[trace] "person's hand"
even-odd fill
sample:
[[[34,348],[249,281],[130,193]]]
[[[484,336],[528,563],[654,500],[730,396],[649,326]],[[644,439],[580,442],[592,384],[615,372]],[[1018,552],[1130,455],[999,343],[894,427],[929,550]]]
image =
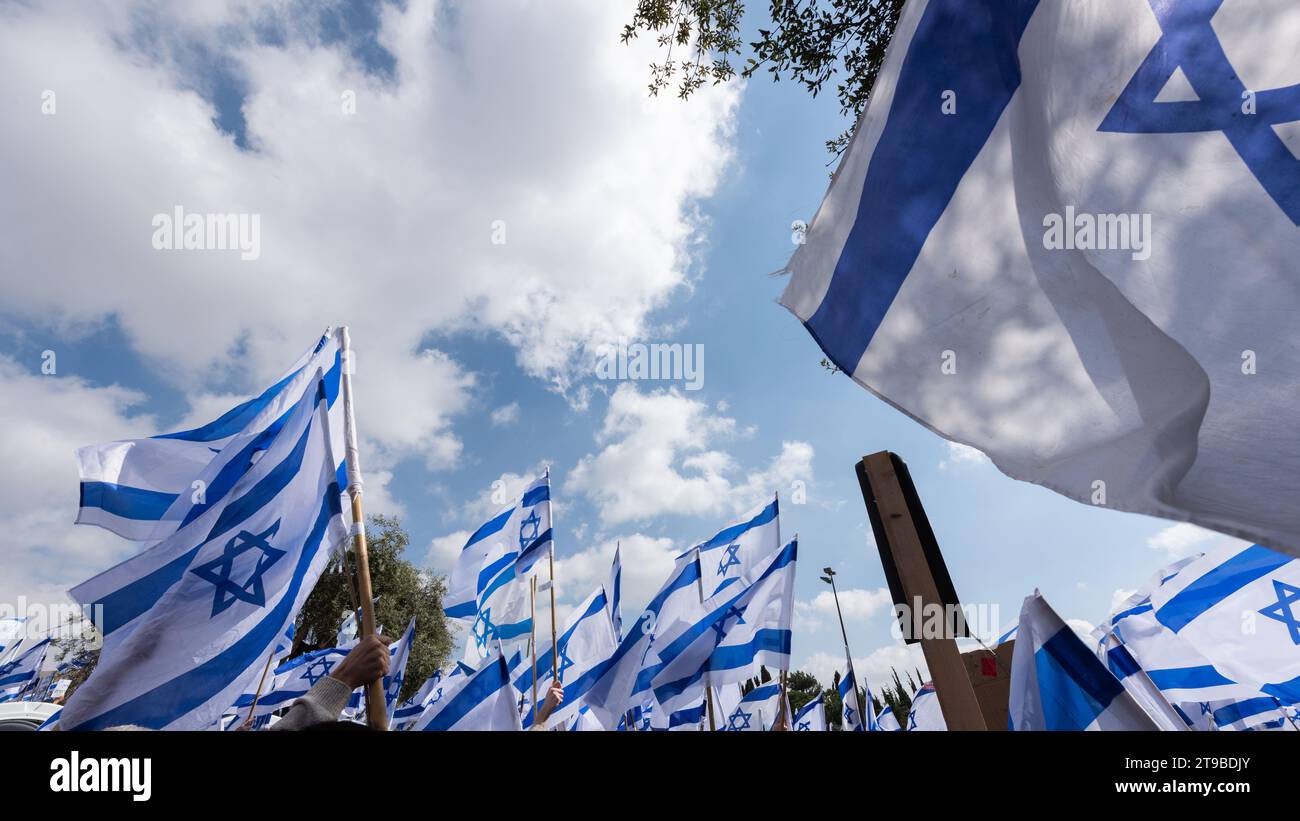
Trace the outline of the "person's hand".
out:
[[[392,639],[375,634],[362,638],[349,652],[330,675],[352,689],[364,686],[372,682],[382,679],[389,671],[390,655],[387,645],[391,643]]]
[[[547,693],[544,704],[547,714],[553,711],[564,702],[564,693],[562,685],[557,684],[550,687]]]

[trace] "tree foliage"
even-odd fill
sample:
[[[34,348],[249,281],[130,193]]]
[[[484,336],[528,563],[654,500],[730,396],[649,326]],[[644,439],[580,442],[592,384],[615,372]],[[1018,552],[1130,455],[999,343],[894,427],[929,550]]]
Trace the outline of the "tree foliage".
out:
[[[399,637],[412,617],[416,618],[416,629],[400,698],[405,699],[414,693],[422,683],[450,657],[453,640],[443,612],[443,597],[446,591],[445,579],[430,575],[402,557],[409,544],[409,537],[397,518],[372,514],[367,527],[369,563],[373,591],[379,599],[375,606],[377,623],[386,635]],[[291,657],[319,648],[333,646],[343,619],[353,607],[356,594],[346,569],[355,572],[355,562],[350,553],[347,564],[323,575],[303,606],[295,630],[295,641]]]
[[[650,64],[649,92],[653,96],[673,85],[678,97],[685,99],[707,83],[718,84],[739,76],[749,78],[766,71],[775,83],[785,79],[801,84],[814,97],[833,82],[842,114],[856,122],[865,106],[898,21],[904,0],[770,0],[767,23],[760,25],[738,72],[744,46],[741,30],[747,0],[639,0],[632,21],[625,25],[621,38],[625,44],[643,32],[653,37],[663,53],[662,61]],[[833,154],[843,152],[853,131],[851,127],[826,143]]]

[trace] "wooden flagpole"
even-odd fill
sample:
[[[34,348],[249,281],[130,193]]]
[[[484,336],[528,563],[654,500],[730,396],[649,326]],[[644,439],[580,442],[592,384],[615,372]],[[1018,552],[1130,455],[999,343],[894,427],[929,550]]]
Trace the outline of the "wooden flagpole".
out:
[[[956,597],[923,508],[901,459],[886,450],[865,457],[857,464],[857,474],[895,602],[906,607],[902,612],[913,614],[912,627],[916,624],[916,615],[928,612],[932,605],[943,613],[945,605],[956,605]],[[932,638],[921,634],[908,642],[920,642],[947,727],[951,730],[988,730],[987,725],[953,634]],[[905,636],[915,631],[905,628]]]
[[[270,652],[251,705],[249,709],[249,714],[241,726],[241,729],[246,728],[252,723],[257,704],[264,686],[268,672],[275,654],[274,646]]]
[[[532,633],[530,641],[532,672],[532,725],[536,727],[538,709],[537,704],[538,685],[537,676],[536,636],[535,615],[536,610],[535,606],[537,581],[533,574],[530,578],[530,621]]]
[[[354,369],[348,326],[339,328],[342,363],[342,398],[344,407],[345,447],[348,488],[351,503],[353,550],[356,561],[357,591],[361,613],[360,638],[374,635],[376,627],[362,503],[363,483],[359,462],[351,375]],[[387,714],[382,680],[375,680],[366,687],[368,725],[375,730],[387,730]]]
[[[560,685],[558,674],[558,653],[559,655],[556,620],[556,607],[554,550],[554,523],[553,514],[548,492],[547,505],[552,534],[549,547],[550,595],[550,614],[552,638],[552,665],[553,685]],[[546,470],[547,485],[549,491],[549,466]]]

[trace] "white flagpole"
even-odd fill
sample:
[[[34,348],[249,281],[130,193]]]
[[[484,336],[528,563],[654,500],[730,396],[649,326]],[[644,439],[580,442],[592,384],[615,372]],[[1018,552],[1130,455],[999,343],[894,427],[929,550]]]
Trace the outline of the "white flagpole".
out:
[[[354,370],[348,326],[339,328],[342,363],[342,399],[344,407],[345,449],[349,496],[351,501],[353,550],[356,558],[358,595],[361,612],[360,639],[375,634],[375,618],[362,504],[363,483],[359,462],[351,376]],[[366,687],[368,724],[372,729],[387,730],[387,720],[383,683],[377,679]]]

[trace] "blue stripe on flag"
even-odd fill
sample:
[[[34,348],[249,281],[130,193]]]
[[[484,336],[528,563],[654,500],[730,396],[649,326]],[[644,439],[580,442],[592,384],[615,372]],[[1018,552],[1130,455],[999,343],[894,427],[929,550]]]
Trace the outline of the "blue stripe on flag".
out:
[[[497,656],[494,663],[490,664],[487,669],[474,673],[472,679],[466,683],[422,730],[426,731],[444,731],[448,730],[490,697],[509,684],[509,674],[503,658]]]
[[[1091,654],[1081,640],[1066,626],[1044,644],[1035,657],[1039,693],[1046,727],[1053,730],[1083,730],[1124,690],[1119,682],[1107,672],[1095,655]]]
[[[1039,0],[930,0],[904,57],[888,117],[868,166],[855,220],[819,308],[804,324],[830,359],[845,373],[852,374],[931,232],[1022,81],[1016,46]],[[963,101],[963,112],[956,126],[936,102],[947,89],[955,89]]]
[[[1253,545],[1209,571],[1177,593],[1156,611],[1156,619],[1175,633],[1238,590],[1290,562],[1293,558],[1258,545]]]
[[[1130,652],[1124,646],[1116,646],[1107,650],[1107,666],[1117,679],[1123,679],[1141,670],[1140,666]]]
[[[1147,675],[1160,690],[1196,689],[1235,684],[1231,680],[1223,676],[1217,669],[1210,665],[1203,666],[1149,670]]]
[[[98,508],[121,518],[145,521],[161,520],[177,497],[173,494],[143,489],[111,483],[91,481],[81,482],[79,507],[84,508]]]

